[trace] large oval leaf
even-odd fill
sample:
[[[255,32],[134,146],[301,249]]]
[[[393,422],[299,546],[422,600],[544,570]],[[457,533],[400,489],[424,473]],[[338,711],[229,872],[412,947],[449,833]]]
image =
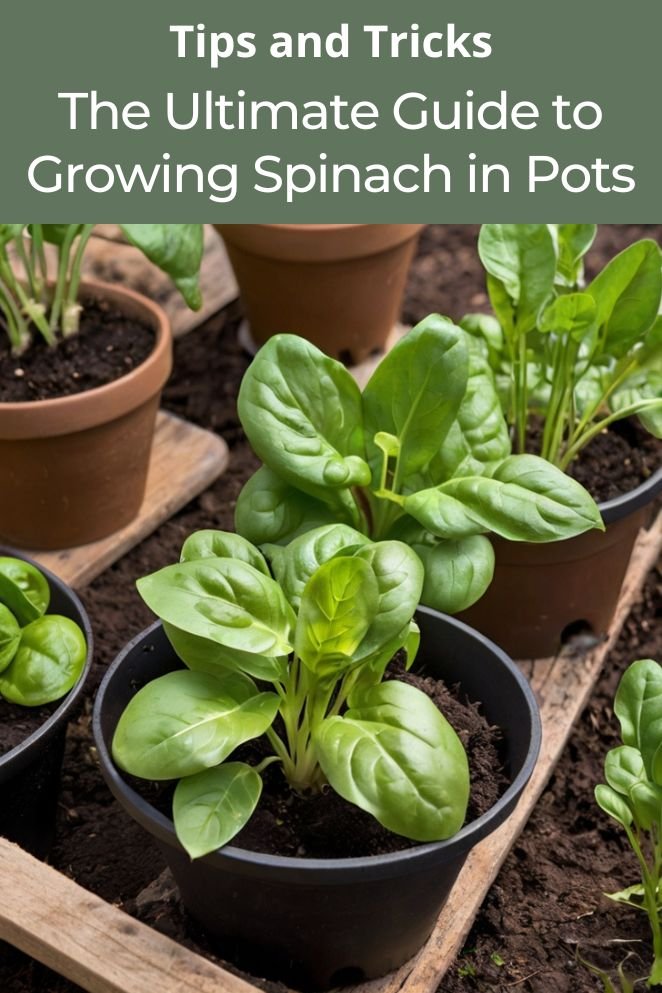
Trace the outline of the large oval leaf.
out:
[[[654,660],[644,659],[631,664],[622,677],[615,697],[614,710],[620,722],[623,743],[639,750],[643,759],[648,777],[662,785],[661,767],[656,775],[653,767],[656,754],[662,743],[662,666]]]
[[[605,529],[597,505],[581,485],[544,459],[531,455],[517,455],[506,458],[492,476],[459,478],[451,480],[436,488],[421,491],[405,498],[404,510],[439,537],[460,538],[489,530],[510,540],[545,542],[572,537],[593,528]]]
[[[20,625],[24,626],[44,614],[50,602],[50,587],[44,575],[34,566],[20,559],[12,557],[0,557],[0,601],[10,609],[17,619]]]
[[[330,505],[340,507],[353,501],[346,491],[353,486],[364,486],[370,483],[370,472],[364,460],[363,420],[359,387],[343,365],[327,356],[309,342],[294,335],[282,334],[273,337],[260,349],[243,378],[238,399],[238,412],[247,437],[259,458],[285,481]]]
[[[661,255],[659,246],[653,240],[642,240],[631,245],[612,259],[588,287],[587,292],[594,298],[597,308],[596,324],[602,328],[602,342],[604,350],[610,355],[617,357],[624,355],[645,333],[654,323],[658,313],[662,291]]]
[[[252,544],[240,535],[230,532],[209,529],[198,531],[190,535],[183,545],[180,558],[181,561],[196,561],[208,558],[230,558],[245,562],[264,574],[270,576],[269,568],[261,552]]]
[[[244,826],[250,818],[258,803],[262,789],[262,778],[250,765],[238,762],[231,762],[182,779],[176,787],[173,799],[173,817],[177,837],[192,859],[201,857],[227,844]]]
[[[317,570],[308,582],[302,594],[295,635],[295,652],[308,668],[320,676],[338,671],[350,663],[377,613],[379,602],[377,581],[369,565],[359,558],[340,557],[328,561]]]
[[[334,790],[347,800],[372,814],[383,826],[396,833],[418,841],[443,840],[455,834],[464,822],[469,794],[469,769],[464,749],[454,730],[427,696],[415,688],[396,681],[390,681],[368,689],[358,700],[350,699],[351,707],[343,717],[326,718],[315,735],[315,744],[322,769]]]
[[[21,637],[21,629],[15,617],[7,607],[0,603],[0,672],[7,668],[14,657],[18,648]]]
[[[191,775],[220,764],[239,745],[264,733],[274,720],[278,709],[279,697],[271,692],[259,693],[250,679],[238,673],[225,674],[218,676],[187,670],[177,670],[148,683],[131,700],[120,718],[113,738],[112,749],[113,757],[118,766],[133,775],[152,780],[167,780]]]
[[[294,614],[277,583],[245,562],[229,559],[207,559],[170,565],[138,581],[138,589],[145,602],[161,619],[184,631],[242,651],[268,656],[287,655],[292,650],[291,637],[295,621]]]
[[[457,413],[466,388],[468,372],[468,347],[463,332],[449,320],[437,315],[431,315],[409,332],[378,365],[364,391],[363,400],[369,461],[374,480],[379,480],[383,460],[381,448],[374,443],[375,434],[385,433],[398,439],[400,449],[394,487],[399,492],[408,477],[422,469],[439,449]]]
[[[538,311],[552,294],[556,269],[556,255],[553,238],[546,224],[484,224],[481,228],[478,244],[480,258],[489,275],[503,286],[514,306],[517,328],[520,333],[526,333],[535,327]]]
[[[199,284],[199,274],[204,246],[203,224],[171,223],[169,224],[121,224],[122,231],[130,243],[142,251],[147,258],[169,276],[191,309],[198,310],[203,303]]]
[[[181,630],[164,621],[164,630],[178,657],[192,670],[219,675],[224,671],[232,671],[245,673],[253,678],[270,682],[283,681],[287,677],[288,661],[286,656],[269,657],[253,653],[233,649],[210,640]]]
[[[335,509],[286,482],[266,466],[262,466],[247,482],[240,492],[235,511],[235,526],[238,532],[256,545],[277,544],[288,542],[314,528],[344,520],[348,522],[357,520],[356,507],[353,514],[346,508]]]
[[[315,528],[293,540],[272,559],[272,566],[275,576],[291,605],[297,610],[306,584],[319,567],[340,553],[357,547],[371,544],[369,538],[345,524],[334,524]]]
[[[23,628],[19,646],[10,664],[0,675],[0,695],[11,702],[25,706],[41,706],[59,699],[71,690],[81,676],[87,655],[87,647],[85,637],[76,623],[67,617],[56,615],[49,615],[37,619]]]
[[[618,793],[607,785],[601,784],[595,787],[594,793],[596,801],[602,810],[623,826],[628,827],[632,824],[633,818],[633,814],[626,800]]]
[[[506,423],[492,373],[486,359],[473,348],[470,353],[467,387],[455,420],[444,441],[424,471],[424,486],[434,486],[456,476],[481,475],[497,466],[512,450]]]
[[[424,604],[445,613],[454,614],[466,609],[482,597],[492,581],[495,561],[493,546],[487,537],[479,534],[456,540],[441,540],[428,533],[424,542],[411,545],[423,562],[425,573],[425,579],[421,599]]]
[[[403,542],[393,540],[368,544],[356,551],[354,556],[368,563],[377,583],[378,604],[376,613],[354,657],[358,661],[383,651],[396,638],[399,642],[402,630],[409,631],[408,626],[421,599],[424,576],[423,566],[416,552]],[[392,650],[391,655],[399,648],[399,644]]]

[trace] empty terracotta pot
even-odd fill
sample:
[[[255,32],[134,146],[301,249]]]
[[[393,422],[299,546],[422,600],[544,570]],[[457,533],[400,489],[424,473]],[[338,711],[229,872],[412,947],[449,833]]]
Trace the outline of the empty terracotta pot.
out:
[[[459,615],[461,619],[481,631],[515,658],[541,658],[556,655],[566,637],[584,633],[599,639],[607,633],[618,602],[622,584],[639,530],[647,524],[651,503],[662,489],[662,468],[648,480],[630,493],[598,505],[607,529],[603,532],[592,531],[568,540],[539,544],[510,542],[497,538],[492,538],[496,556],[495,577],[485,595],[473,606]]]
[[[330,355],[348,363],[359,362],[381,349],[398,318],[408,269],[416,247],[417,236],[424,225],[368,224],[255,224],[251,225],[215,225],[224,239],[238,281],[253,343],[260,346],[274,333],[289,332],[303,336]]]
[[[155,422],[161,391],[172,369],[172,341],[168,319],[159,307],[146,298],[122,287],[89,282],[83,285],[82,296],[106,299],[116,308],[154,328],[156,335],[155,349],[141,365],[114,382],[75,395],[41,401],[0,404],[0,538],[19,548],[55,549],[81,545],[107,536],[129,523],[137,515],[144,495]]]

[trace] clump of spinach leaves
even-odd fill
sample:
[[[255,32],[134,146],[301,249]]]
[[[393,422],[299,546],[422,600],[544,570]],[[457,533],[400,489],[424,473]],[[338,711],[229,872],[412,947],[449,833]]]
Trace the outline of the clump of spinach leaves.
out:
[[[14,354],[19,355],[30,345],[34,328],[51,347],[57,344],[59,334],[65,337],[78,332],[81,307],[78,297],[84,253],[95,225],[91,224],[0,224],[0,311]],[[170,277],[192,309],[200,309],[201,299],[198,278],[203,249],[203,230],[201,224],[124,224],[119,226],[127,240]],[[57,275],[53,283],[49,284],[45,248],[47,242],[56,246],[58,257]],[[20,279],[12,266],[8,251],[11,244],[26,276]]]
[[[23,560],[11,557],[0,557],[0,698],[24,706],[40,706],[57,700],[71,690],[80,677],[85,663],[87,648],[85,637],[77,624],[67,617],[47,613],[50,600],[50,589],[47,580],[37,568]]]
[[[460,739],[430,699],[418,689],[397,680],[382,681],[385,670],[394,653],[404,648],[410,665],[418,648],[419,632],[413,619],[424,577],[421,562],[408,546],[396,541],[373,542],[344,524],[314,529],[277,554],[272,574],[262,552],[236,534],[206,530],[192,535],[184,544],[180,561],[138,581],[139,592],[150,608],[162,619],[167,636],[187,668],[161,676],[138,691],[121,716],[111,745],[115,762],[130,774],[154,780],[179,779],[172,806],[177,838],[193,858],[203,855],[229,842],[253,814],[262,790],[261,771],[278,761],[289,784],[297,791],[319,791],[328,783],[342,797],[371,814],[389,830],[419,841],[443,840],[458,831],[464,821],[469,793],[468,762]],[[231,758],[238,745],[265,735],[268,755],[255,765]]]
[[[583,487],[545,460],[532,455],[514,455],[489,363],[470,335],[447,319],[433,314],[408,333],[381,362],[362,393],[348,370],[299,336],[277,334],[262,347],[243,378],[238,401],[239,416],[249,440],[263,465],[242,489],[236,508],[236,531],[259,546],[281,545],[322,524],[340,522],[371,538],[405,540],[425,564],[424,604],[453,614],[471,605],[485,592],[493,576],[494,552],[486,533],[492,532],[510,540],[536,542],[567,538],[603,525],[597,506]]]
[[[525,452],[532,418],[544,418],[539,454],[564,470],[594,437],[616,420],[635,415],[654,436],[662,438],[662,317],[658,316],[662,295],[662,258],[659,246],[652,240],[639,240],[614,257],[585,288],[583,259],[594,239],[597,226],[589,224],[484,224],[480,232],[478,251],[487,274],[487,287],[495,317],[473,314],[460,323],[481,342],[483,352],[495,374],[507,419],[513,428],[517,451]]]
[[[623,827],[639,865],[642,882],[610,895],[611,899],[647,913],[652,933],[654,960],[648,981],[649,986],[662,984],[662,787],[662,666],[656,661],[645,659],[632,663],[622,677],[615,697],[614,710],[620,724],[623,744],[609,751],[606,757],[604,769],[606,784],[598,785],[595,790],[596,801],[603,810]]]

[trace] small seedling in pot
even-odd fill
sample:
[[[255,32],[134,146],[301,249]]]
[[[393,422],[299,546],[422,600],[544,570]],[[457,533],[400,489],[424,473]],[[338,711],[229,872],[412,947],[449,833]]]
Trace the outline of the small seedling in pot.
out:
[[[75,334],[79,329],[81,306],[79,292],[84,254],[95,225],[91,224],[0,224],[0,312],[14,354],[19,355],[29,347],[35,332],[50,346],[54,348],[60,338]],[[199,309],[201,302],[198,276],[203,249],[203,232],[201,224],[124,224],[119,226],[127,240],[170,277],[192,309]],[[47,272],[45,244],[56,245],[58,261],[56,279],[50,283]],[[8,249],[11,244],[24,271],[24,277],[20,278],[12,266]]]
[[[641,870],[641,882],[609,895],[612,900],[644,912],[648,917],[652,935],[654,959],[648,982],[649,987],[662,984],[662,927],[660,919],[662,908],[662,666],[655,661],[647,659],[634,662],[626,671],[621,680],[615,697],[614,711],[620,722],[622,745],[607,752],[604,769],[606,784],[596,786],[595,795],[599,807],[623,827]]]
[[[12,557],[0,557],[0,697],[12,703],[24,706],[41,706],[58,700],[72,689],[80,677],[86,660],[87,648],[85,637],[76,623],[67,617],[47,613],[50,597],[48,582],[39,570],[31,564]]]
[[[510,540],[536,542],[568,538],[603,525],[597,506],[583,487],[545,460],[532,455],[514,455],[489,364],[470,335],[447,319],[433,314],[408,333],[382,361],[362,393],[348,370],[300,337],[277,334],[260,350],[243,378],[238,401],[239,416],[251,445],[264,464],[242,489],[236,509],[236,530],[258,546],[283,545],[322,523],[344,523],[373,539],[403,540],[417,552],[425,567],[424,604],[451,613],[463,610],[481,597],[493,578],[494,550],[486,535],[491,532]]]
[[[346,800],[373,815],[386,829],[418,841],[446,840],[463,826],[469,794],[468,762],[459,737],[424,692],[383,674],[394,654],[403,648],[411,665],[418,645],[419,632],[413,618],[423,583],[422,563],[406,544],[395,541],[373,542],[345,525],[320,527],[278,554],[273,573],[260,551],[238,535],[215,531],[196,532],[184,544],[181,561],[138,581],[138,590],[149,607],[161,618],[170,641],[187,668],[168,673],[141,688],[122,713],[111,745],[115,762],[128,773],[152,780],[179,780],[173,799],[174,824],[179,840],[194,859],[227,844],[251,817],[261,795],[263,768],[278,762],[292,790],[315,793],[329,785]],[[255,766],[232,757],[242,743],[264,736],[268,755]]]
[[[584,283],[583,260],[595,237],[595,224],[485,224],[480,231],[478,250],[487,274],[487,288],[495,316],[469,314],[460,324],[478,340],[496,378],[505,413],[513,430],[517,452],[525,452],[533,419],[544,419],[539,451],[542,457],[565,470],[590,441],[613,422],[636,415],[647,430],[662,438],[662,317],[658,316],[662,297],[662,257],[659,246],[651,240],[637,241],[612,259],[587,287]]]

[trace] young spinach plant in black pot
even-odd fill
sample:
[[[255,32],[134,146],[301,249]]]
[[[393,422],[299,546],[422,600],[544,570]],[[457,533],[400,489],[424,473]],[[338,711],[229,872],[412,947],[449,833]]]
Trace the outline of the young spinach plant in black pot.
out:
[[[53,838],[57,796],[67,723],[83,689],[84,678],[91,661],[92,642],[89,622],[80,601],[58,578],[28,560],[0,548],[0,738],[11,743],[9,748],[0,749],[0,833],[38,855],[46,855]],[[31,728],[22,712],[23,707],[45,712],[41,723]],[[13,735],[11,726],[15,721],[28,728],[23,736]]]
[[[349,372],[303,339],[290,335],[276,335],[260,350],[243,379],[238,400],[239,416],[250,443],[264,464],[246,484],[236,506],[236,530],[259,546],[283,545],[321,523],[342,522],[375,539],[400,539],[416,551],[426,568],[422,603],[451,614],[465,609],[481,597],[491,582],[495,560],[489,533],[517,542],[551,542],[603,526],[596,506],[584,488],[547,461],[532,455],[514,455],[490,367],[468,333],[444,318],[433,314],[411,331],[383,359],[362,393]]]
[[[662,317],[658,316],[662,298],[662,256],[658,244],[644,238],[617,254],[586,287],[583,262],[596,234],[596,225],[545,225],[487,224],[482,227],[477,248],[487,273],[487,287],[495,316],[470,315],[462,320],[494,374],[504,410],[518,453],[537,452],[556,467],[570,472],[593,440],[616,428],[618,445],[627,417],[657,438],[662,437]],[[481,603],[465,616],[515,655],[550,655],[558,648],[563,631],[587,625],[599,638],[609,627],[636,535],[645,521],[649,505],[662,487],[660,460],[634,488],[603,500],[599,506],[606,533],[591,533],[564,544],[534,548],[497,543],[497,578]],[[629,465],[627,453],[609,455],[605,464],[609,479],[594,480],[614,486],[611,476],[618,460]],[[521,620],[517,629],[508,628],[508,604],[517,601]],[[593,455],[591,465],[600,466],[599,458]]]
[[[316,987],[328,986],[352,969],[356,975],[377,976],[410,957],[427,936],[470,847],[508,815],[531,772],[537,752],[539,730],[534,698],[511,662],[464,626],[429,611],[414,617],[423,582],[423,566],[414,551],[399,541],[374,542],[346,524],[320,526],[277,552],[270,566],[259,550],[237,534],[201,531],[184,543],[181,561],[139,581],[140,594],[163,622],[138,638],[113,664],[96,699],[94,729],[104,773],[117,797],[156,837],[171,866],[187,908],[220,940],[221,953],[254,971]],[[292,790],[304,793],[332,789],[393,832],[422,844],[389,855],[334,859],[273,856],[230,846],[259,803],[265,767],[278,764]],[[428,696],[400,680],[382,678],[395,652],[405,650],[410,665],[419,645],[419,622],[423,633],[425,665],[433,675],[452,677],[479,700],[494,670],[493,695],[487,716],[507,729],[507,763],[512,782],[498,802],[477,820],[463,827],[469,794],[468,762],[460,739]],[[173,823],[137,794],[126,774],[153,780],[178,780],[173,797]],[[246,761],[235,753],[244,743],[260,738],[265,745],[259,761]]]

